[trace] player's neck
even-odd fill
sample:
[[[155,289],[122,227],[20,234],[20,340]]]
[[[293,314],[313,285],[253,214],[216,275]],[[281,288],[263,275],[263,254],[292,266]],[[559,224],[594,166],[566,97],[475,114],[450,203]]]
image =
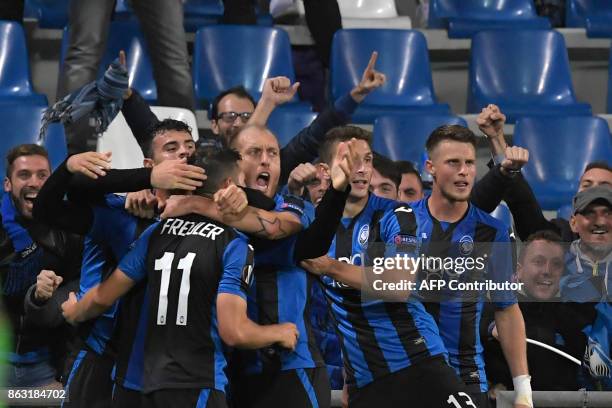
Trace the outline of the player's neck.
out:
[[[369,194],[364,197],[356,198],[349,196],[346,201],[345,207],[343,213],[343,218],[353,218],[361,212],[366,206],[369,198]]]
[[[432,193],[427,202],[428,207],[432,217],[439,221],[453,223],[459,221],[466,213],[469,207],[468,201],[457,201],[444,196],[440,190],[434,187]]]

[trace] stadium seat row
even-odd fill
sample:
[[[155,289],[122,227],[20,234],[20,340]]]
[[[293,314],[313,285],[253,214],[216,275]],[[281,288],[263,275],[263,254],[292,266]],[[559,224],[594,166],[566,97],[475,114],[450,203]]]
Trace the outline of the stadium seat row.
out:
[[[469,38],[479,31],[492,29],[550,28],[549,20],[537,16],[533,0],[430,0],[428,28],[446,28],[451,38]],[[566,0],[566,27],[585,27],[589,37],[612,37],[612,3],[608,0]],[[26,16],[37,19],[42,28],[62,28],[67,24],[68,16],[69,0],[26,0]],[[223,13],[223,4],[221,0],[186,0],[184,5],[185,27],[187,31],[194,32],[204,25],[218,24]],[[338,0],[342,17],[355,18],[396,18],[397,14],[394,0]],[[133,13],[126,0],[117,0],[115,19],[134,20]],[[258,24],[271,26],[272,20],[269,15],[258,13]]]
[[[467,113],[473,113],[490,103],[498,104],[512,123],[523,115],[591,115],[591,105],[577,101],[572,83],[569,62],[563,36],[552,30],[483,31],[474,36],[472,43],[467,102]],[[352,118],[357,123],[373,123],[377,116],[389,114],[433,114],[450,113],[449,105],[438,103],[434,92],[426,38],[415,30],[350,29],[337,32],[333,41],[331,65],[331,96],[335,99],[347,93],[359,80],[373,50],[379,52],[377,68],[386,74],[388,83],[367,98]],[[195,95],[200,106],[206,108],[215,95],[232,86],[242,84],[258,99],[265,78],[280,75],[295,79],[288,36],[283,30],[266,27],[217,25],[200,29],[196,35],[193,59],[193,74]],[[0,22],[0,55],[11,55],[10,59],[0,59],[0,100],[18,97],[21,101],[38,104],[44,103],[44,97],[33,92],[31,84],[23,30],[16,23]],[[107,49],[100,68],[101,72],[123,48],[127,52],[131,86],[139,91],[151,104],[156,102],[157,94],[151,65],[142,36],[134,22],[113,22]],[[296,101],[287,110],[307,111],[309,107]],[[61,46],[63,57],[67,46],[67,31]],[[227,47],[227,44],[249,44],[249,47]]]

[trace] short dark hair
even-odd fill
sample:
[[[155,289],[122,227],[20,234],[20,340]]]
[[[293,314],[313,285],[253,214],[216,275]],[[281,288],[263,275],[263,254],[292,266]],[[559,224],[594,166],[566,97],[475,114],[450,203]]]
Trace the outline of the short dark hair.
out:
[[[188,163],[203,168],[206,172],[207,179],[203,183],[203,185],[195,190],[195,194],[201,195],[212,194],[219,190],[222,182],[229,177],[232,178],[239,172],[239,166],[238,162],[241,158],[240,154],[234,150],[226,147],[219,147],[212,146],[204,148],[198,149],[196,153],[188,159]]]
[[[528,248],[533,242],[538,240],[545,241],[555,244],[559,245],[564,252],[566,243],[564,243],[561,237],[555,232],[551,230],[540,230],[529,235],[525,242],[524,241],[519,254],[518,262],[523,262]]]
[[[430,157],[432,152],[442,141],[448,140],[471,144],[477,150],[477,139],[473,132],[469,128],[459,125],[444,125],[437,128],[431,133],[426,142],[426,149]]]
[[[373,165],[374,169],[384,177],[390,179],[395,185],[397,189],[401,183],[401,174],[398,168],[395,163],[390,159],[378,153],[374,152],[373,155]]]
[[[372,133],[362,128],[355,126],[342,126],[333,128],[327,132],[325,139],[319,148],[319,157],[323,163],[330,165],[333,159],[332,155],[335,144],[351,140],[353,138],[366,141],[371,148],[372,142]]]
[[[12,148],[7,154],[6,159],[6,176],[10,178],[13,168],[13,164],[16,159],[23,156],[30,156],[37,155],[42,156],[48,160],[49,160],[47,151],[44,147],[34,144],[22,144]]]
[[[142,144],[141,148],[146,158],[152,158],[153,154],[152,145],[153,147],[153,140],[156,136],[169,131],[174,131],[185,132],[192,135],[192,128],[186,123],[182,121],[169,118],[159,121],[158,121],[153,124],[147,129],[148,137]]]
[[[395,164],[399,171],[401,176],[404,174],[411,174],[415,175],[422,188],[424,187],[422,179],[420,174],[412,162],[408,161],[400,160],[401,161],[396,161]],[[401,185],[401,180],[400,183]]]
[[[216,96],[212,103],[211,110],[211,119],[218,120],[218,105],[223,98],[228,95],[234,95],[239,98],[244,99],[248,99],[255,107],[256,102],[249,92],[241,85],[225,90]]]
[[[610,172],[612,172],[612,167],[605,161],[597,161],[587,164],[587,165],[583,173],[583,174],[590,170],[595,169],[599,169],[606,170]]]

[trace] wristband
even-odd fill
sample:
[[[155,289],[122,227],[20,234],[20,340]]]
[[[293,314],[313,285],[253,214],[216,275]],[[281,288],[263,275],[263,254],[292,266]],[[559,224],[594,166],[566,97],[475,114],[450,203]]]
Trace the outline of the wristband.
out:
[[[515,399],[514,404],[520,404],[525,405],[531,408],[533,408],[532,392],[530,380],[531,380],[531,376],[527,375],[520,375],[513,378],[513,384],[515,392]]]

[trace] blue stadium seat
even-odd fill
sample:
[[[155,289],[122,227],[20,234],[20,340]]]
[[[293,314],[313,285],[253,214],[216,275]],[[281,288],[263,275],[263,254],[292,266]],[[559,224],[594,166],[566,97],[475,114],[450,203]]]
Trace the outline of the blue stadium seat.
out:
[[[303,129],[310,125],[317,116],[317,113],[311,112],[303,112],[281,111],[275,110],[270,117],[267,124],[270,129],[277,137],[281,147],[285,146],[289,141]]]
[[[568,57],[563,36],[556,31],[540,30],[508,31],[510,30],[481,32],[475,35],[472,42],[469,76],[467,109],[469,113],[478,113],[485,106],[491,103],[497,104],[507,116],[509,122],[515,122],[517,117],[534,115],[555,115],[559,116],[574,115],[591,115],[591,108],[589,104],[577,102],[573,88]]]
[[[565,219],[569,221],[571,217],[573,214],[573,206],[570,204],[560,207],[557,211],[557,218]]]
[[[38,139],[42,113],[47,107],[27,105],[0,105],[0,123],[3,123],[3,140],[0,144],[0,174],[5,175],[5,159],[6,155],[10,149],[17,145],[27,143],[36,143]],[[49,152],[50,161],[53,168],[57,167],[67,156],[67,151],[66,142],[63,125],[59,124],[51,124],[48,129],[46,138],[43,145]]]
[[[612,161],[612,138],[606,121],[597,117],[524,117],[517,121],[514,133],[514,144],[528,149],[530,153],[530,160],[523,170],[523,175],[530,185],[542,208],[546,210],[555,210],[564,205],[570,203],[578,188],[579,179],[588,163],[600,160]]]
[[[195,32],[200,28],[206,26],[219,24],[223,15],[224,9],[222,0],[186,0],[184,3],[184,27],[186,32]],[[115,11],[115,18],[118,20],[136,20],[136,17],[132,9],[129,5],[127,0],[117,0]],[[263,26],[272,26],[273,22],[272,17],[268,14],[261,13],[256,6],[257,18],[257,24]]]
[[[117,57],[120,50],[125,50],[127,58],[127,62],[130,87],[135,89],[151,104],[155,104],[157,100],[157,91],[151,61],[147,51],[145,41],[137,22],[133,21],[114,21],[110,25],[106,51],[102,58],[98,72],[98,76],[102,75],[113,60]],[[63,34],[60,61],[60,71],[61,71],[68,46],[69,32],[68,27],[66,27]]]
[[[479,31],[498,29],[549,29],[551,25],[549,19],[538,16],[532,0],[430,0],[428,28],[447,28],[449,38],[469,38]]]
[[[382,154],[394,160],[406,160],[411,161],[416,164],[417,169],[422,173],[425,154],[425,142],[433,130],[442,125],[449,124],[455,124],[467,126],[466,122],[460,117],[449,115],[429,115],[425,116],[417,115],[408,115],[404,116],[394,115],[378,117],[374,124],[373,137],[373,149],[377,152]]]
[[[60,29],[67,25],[68,21],[69,7],[70,0],[26,0],[25,3],[24,16],[30,18],[34,18],[38,20],[38,23],[41,28],[47,28]]]
[[[611,49],[608,72],[608,84],[607,103],[607,113],[612,113],[612,49]]]
[[[291,49],[287,33],[282,29],[254,26],[219,25],[202,28],[196,32],[193,56],[193,70],[194,90],[196,101],[200,106],[208,108],[214,97],[224,90],[242,84],[256,100],[260,98],[265,79],[276,76],[286,76],[294,83],[295,75],[292,63]],[[305,104],[295,102],[288,104],[301,111],[307,111],[311,109]],[[283,110],[291,108],[284,105]]]
[[[47,99],[45,95],[35,93],[32,88],[28,55],[23,27],[19,23],[4,21],[0,21],[0,57],[0,90],[0,104],[11,104],[15,103],[47,106]]]
[[[495,209],[494,211],[490,213],[493,217],[504,223],[509,229],[512,228],[512,215],[508,207],[505,203],[500,203]]]
[[[588,37],[602,37],[607,38],[612,37],[612,3],[608,0],[567,0],[566,7],[566,27],[582,27],[586,28]]]
[[[346,94],[359,83],[373,51],[379,52],[376,68],[386,75],[387,81],[384,86],[370,94],[353,115],[353,123],[373,123],[377,116],[388,114],[451,114],[448,104],[438,104],[434,93],[426,39],[422,33],[414,30],[356,29],[337,31],[333,40],[331,62],[331,95],[334,100]]]

